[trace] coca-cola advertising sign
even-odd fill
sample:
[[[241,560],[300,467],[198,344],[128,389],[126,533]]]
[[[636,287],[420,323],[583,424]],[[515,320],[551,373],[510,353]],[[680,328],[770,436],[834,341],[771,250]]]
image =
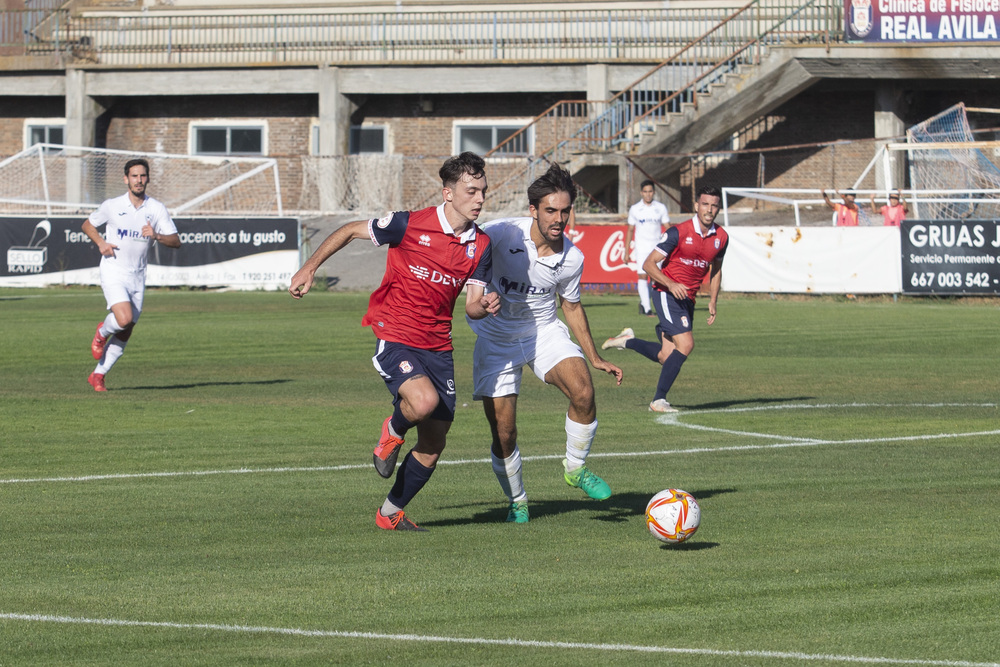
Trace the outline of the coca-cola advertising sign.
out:
[[[637,266],[631,257],[627,256],[624,245],[625,225],[604,225],[600,226],[578,225],[568,235],[585,256],[584,270],[581,283],[631,283],[635,281]]]

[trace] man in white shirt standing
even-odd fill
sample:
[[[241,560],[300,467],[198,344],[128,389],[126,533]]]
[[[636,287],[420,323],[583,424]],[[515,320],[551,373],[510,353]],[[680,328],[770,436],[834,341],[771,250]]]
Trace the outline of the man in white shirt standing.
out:
[[[128,191],[121,196],[104,201],[82,225],[82,230],[96,245],[101,255],[101,284],[110,314],[98,325],[91,347],[92,356],[99,362],[88,378],[88,383],[98,392],[107,391],[104,377],[121,356],[141,313],[144,295],[148,251],[154,241],[171,248],[180,248],[181,242],[175,225],[163,204],[145,194],[149,179],[149,164],[144,158],[127,161],[124,167],[124,181]],[[103,237],[97,230],[103,225],[107,225]]]
[[[474,352],[474,399],[482,401],[492,434],[492,465],[500,485],[510,501],[507,522],[524,523],[529,520],[527,497],[522,480],[520,453],[517,444],[516,409],[523,367],[528,365],[540,380],[559,388],[570,401],[565,423],[567,437],[563,479],[597,501],[611,497],[609,485],[585,465],[597,428],[593,382],[585,358],[595,368],[612,375],[620,386],[623,370],[599,357],[579,295],[584,255],[564,234],[576,192],[571,175],[556,164],[528,187],[530,217],[497,220],[483,226],[493,245],[493,275],[486,291],[499,294],[500,309],[496,316],[468,322],[478,336]],[[556,316],[560,300],[566,324]],[[579,345],[569,337],[571,330]]]
[[[646,180],[641,183],[641,200],[630,208],[627,221],[628,225],[624,245],[627,253],[634,236],[635,246],[634,257],[638,275],[637,286],[640,302],[640,315],[655,316],[651,306],[649,282],[643,268],[643,262],[659,241],[668,222],[668,212],[666,206],[655,199],[655,186],[653,180]]]

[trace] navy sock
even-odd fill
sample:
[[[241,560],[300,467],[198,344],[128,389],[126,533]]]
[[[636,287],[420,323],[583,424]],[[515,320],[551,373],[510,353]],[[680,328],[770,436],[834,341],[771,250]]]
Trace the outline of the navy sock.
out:
[[[415,425],[405,418],[402,413],[398,402],[394,407],[393,415],[391,415],[390,422],[393,429],[400,437],[404,437],[407,431]]]
[[[688,357],[675,349],[663,363],[657,386],[656,393],[653,400],[665,398],[680,371],[683,364]]]
[[[643,356],[655,362],[659,363],[658,358],[658,354],[661,348],[661,344],[657,342],[647,341],[636,338],[628,340],[625,344],[625,348],[637,352]]]
[[[404,508],[429,480],[435,468],[428,468],[424,466],[412,455],[412,449],[404,459],[397,472],[395,482],[387,497],[392,504],[400,508]]]

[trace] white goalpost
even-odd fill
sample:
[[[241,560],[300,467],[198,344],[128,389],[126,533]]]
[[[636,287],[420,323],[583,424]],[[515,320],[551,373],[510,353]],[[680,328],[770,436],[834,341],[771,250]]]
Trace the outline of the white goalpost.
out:
[[[193,216],[283,216],[278,166],[276,159],[230,156],[198,156],[138,152],[49,144],[37,144],[0,162],[0,213],[50,216],[77,214],[95,209],[103,200],[123,194],[124,164],[131,159],[144,157],[150,164],[150,192],[174,214]]]

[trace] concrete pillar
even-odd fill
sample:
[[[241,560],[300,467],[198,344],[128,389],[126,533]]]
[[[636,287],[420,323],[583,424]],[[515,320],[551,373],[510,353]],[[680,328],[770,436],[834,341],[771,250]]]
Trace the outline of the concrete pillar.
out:
[[[350,100],[341,93],[340,76],[340,68],[324,66],[319,69],[319,154],[323,156],[348,154],[349,147],[350,115],[353,110]]]
[[[96,139],[96,120],[103,110],[102,106],[86,93],[86,70],[68,68],[65,74],[65,111],[66,121],[64,141],[68,146],[93,147]],[[90,201],[85,187],[83,163],[80,152],[69,152],[66,167],[66,200],[71,203],[100,203]]]
[[[899,141],[906,129],[903,117],[905,103],[903,91],[897,83],[890,81],[877,83],[875,93],[874,126],[874,135],[876,139],[883,138]],[[899,152],[889,153],[888,170],[892,173],[886,173],[886,162],[881,160],[875,165],[876,188],[882,191],[902,187],[905,181],[905,154]],[[888,142],[880,142],[881,146]]]

